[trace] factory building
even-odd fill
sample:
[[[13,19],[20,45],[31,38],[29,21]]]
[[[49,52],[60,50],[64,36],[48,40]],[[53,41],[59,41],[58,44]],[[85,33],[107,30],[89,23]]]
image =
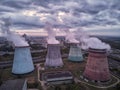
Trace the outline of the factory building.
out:
[[[5,82],[0,86],[0,90],[27,90],[27,80],[23,79],[18,79],[14,80],[9,80]]]
[[[74,82],[73,81],[73,77],[71,72],[67,71],[53,71],[51,72],[46,72],[41,74],[41,76],[42,80],[46,81],[46,83],[54,85],[59,84],[66,84]]]

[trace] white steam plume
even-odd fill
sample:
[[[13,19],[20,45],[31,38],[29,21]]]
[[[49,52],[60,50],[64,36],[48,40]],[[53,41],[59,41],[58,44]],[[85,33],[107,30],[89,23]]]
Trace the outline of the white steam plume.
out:
[[[80,43],[78,42],[80,41],[76,40],[74,32],[70,32],[69,30],[66,30],[66,41],[68,41],[70,43]]]
[[[48,22],[46,22],[45,30],[48,32],[48,36],[47,43],[50,44],[59,44],[59,42],[60,41],[56,40],[55,36],[55,32],[53,30],[52,25]]]
[[[79,38],[81,45],[82,50],[83,49],[87,49],[91,48],[96,49],[106,49],[108,52],[111,48],[110,45],[103,42],[99,39],[95,37],[89,37],[89,36],[86,32],[79,28],[77,31],[77,36],[76,34],[77,38]],[[79,33],[78,34],[78,32],[79,32]]]
[[[16,47],[29,46],[29,45],[25,40],[24,38],[20,36],[16,33],[15,32],[11,32],[11,33],[7,35],[7,40],[12,41]]]
[[[106,49],[108,52],[111,48],[110,45],[103,42],[99,39],[94,37],[92,37],[90,38],[82,40],[84,41],[84,45],[83,43],[82,47],[84,49],[92,48],[97,49]]]
[[[9,41],[13,42],[16,47],[29,46],[29,45],[25,40],[25,39],[16,33],[15,32],[11,32],[9,28],[9,27],[11,24],[10,18],[4,18],[2,19],[4,23],[4,24],[1,25],[1,28],[2,32],[7,39]]]
[[[88,33],[83,30],[82,28],[78,28],[75,33],[76,38],[81,42],[79,43],[83,42],[84,39],[88,39],[89,37]]]

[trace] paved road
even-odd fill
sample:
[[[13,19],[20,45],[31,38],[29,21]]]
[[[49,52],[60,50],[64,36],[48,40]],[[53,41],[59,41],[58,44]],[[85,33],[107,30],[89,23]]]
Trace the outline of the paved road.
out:
[[[47,90],[47,86],[45,85],[46,81],[41,81],[40,78],[40,73],[41,67],[40,64],[37,68],[37,75],[39,83],[41,83],[41,85],[43,90]]]
[[[116,80],[117,78],[117,82],[108,86],[98,86],[88,83],[84,81],[78,80],[80,79],[75,78],[75,81],[78,82],[83,83],[89,86],[93,86],[92,87],[104,89],[116,86],[120,81],[118,78],[112,75]]]

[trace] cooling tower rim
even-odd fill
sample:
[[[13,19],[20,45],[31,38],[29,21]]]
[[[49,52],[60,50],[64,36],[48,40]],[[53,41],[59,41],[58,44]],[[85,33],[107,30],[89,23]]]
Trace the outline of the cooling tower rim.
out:
[[[101,49],[89,48],[89,52],[102,53],[106,53],[107,52],[106,49]]]
[[[31,46],[29,46],[15,46],[15,48],[27,48]]]
[[[33,69],[33,70],[26,73],[16,73],[12,72],[13,75],[27,75],[33,72],[34,72],[35,69]]]
[[[49,44],[49,43],[46,45],[61,45],[59,44]]]
[[[106,51],[106,49],[99,49],[93,48],[89,48],[89,50],[95,50]]]
[[[69,44],[78,44],[80,43],[72,42],[66,42]]]

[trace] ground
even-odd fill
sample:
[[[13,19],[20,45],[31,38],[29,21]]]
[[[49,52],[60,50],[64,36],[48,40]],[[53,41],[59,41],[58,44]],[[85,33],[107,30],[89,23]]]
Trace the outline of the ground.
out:
[[[82,75],[83,72],[86,64],[87,57],[84,57],[84,60],[81,62],[74,62],[68,61],[67,57],[63,57],[64,66],[60,68],[51,68],[47,69],[44,71],[42,72],[48,71],[63,70],[67,70],[71,71],[76,81],[76,83],[67,85],[51,86],[47,89],[50,90],[60,90],[60,87],[63,90],[81,90],[79,89],[84,90],[120,90],[120,89],[117,89],[118,86],[112,87],[106,89],[105,87],[105,89],[103,88],[104,89],[94,87],[86,84],[87,83],[81,83],[84,82],[84,80],[81,80],[80,75]],[[35,67],[35,70],[31,73],[27,75],[22,76],[22,78],[27,78],[28,82],[28,88],[37,88],[41,90],[41,88],[42,88],[40,83],[38,83],[37,78],[37,71]],[[0,69],[0,81],[6,82],[5,81],[7,80],[19,78],[11,73],[11,68],[2,68],[4,69]],[[45,52],[35,53],[31,55],[34,57],[36,57],[41,56],[42,60],[43,58],[45,59],[46,54],[46,50]],[[69,52],[68,49],[69,51],[68,47],[67,49],[62,49],[62,55],[64,55],[64,54]],[[117,61],[115,64],[113,64],[114,60],[111,61],[110,59],[110,61],[109,65],[112,67],[110,64],[112,61],[112,65],[116,66]],[[13,60],[13,56],[8,57],[4,56],[4,58],[5,58]],[[98,85],[94,83],[94,84],[91,82],[89,82],[89,83],[97,86]],[[117,80],[113,77],[112,76],[113,80],[113,81],[117,82],[114,80]],[[44,63],[42,63],[41,66],[44,67]],[[82,82],[79,82],[79,80],[82,81]],[[5,60],[7,59],[3,59]],[[113,68],[112,69],[113,71]],[[108,85],[109,87],[109,84]]]

